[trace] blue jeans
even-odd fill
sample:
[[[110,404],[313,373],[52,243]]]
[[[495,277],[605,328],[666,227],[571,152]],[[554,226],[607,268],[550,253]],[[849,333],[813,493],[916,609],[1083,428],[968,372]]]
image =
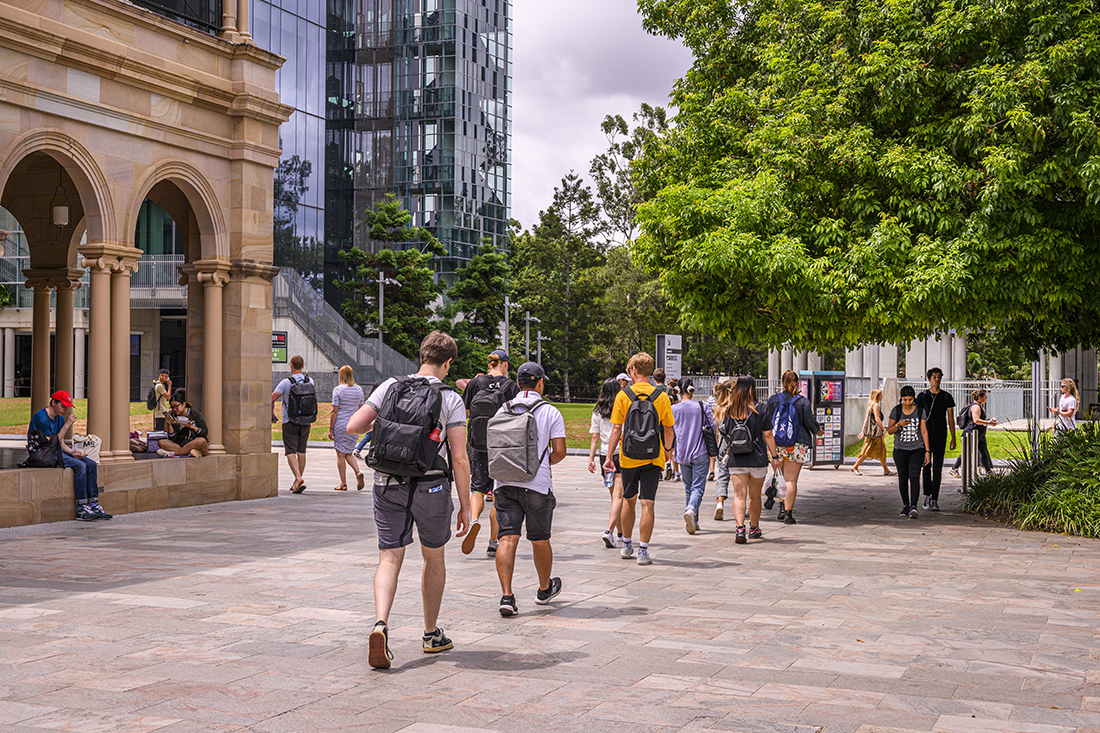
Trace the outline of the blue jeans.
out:
[[[97,466],[96,462],[88,458],[76,458],[63,452],[64,467],[73,469],[73,485],[76,502],[78,506],[96,502],[98,498],[98,491]]]
[[[356,447],[354,452],[359,452],[367,443],[370,439],[372,432],[367,432],[363,437]]]
[[[709,456],[705,452],[686,463],[680,463],[681,476],[685,486],[685,492],[687,507],[691,509],[698,518],[709,469]]]

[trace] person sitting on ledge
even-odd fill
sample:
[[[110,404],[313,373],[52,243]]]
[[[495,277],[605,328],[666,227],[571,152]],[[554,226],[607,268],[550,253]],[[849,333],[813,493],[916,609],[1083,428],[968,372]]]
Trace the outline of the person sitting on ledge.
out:
[[[169,411],[164,413],[166,420],[166,430],[171,438],[159,440],[157,454],[162,457],[181,457],[186,456],[199,457],[207,455],[209,451],[207,424],[201,413],[185,400],[185,393],[183,388],[175,391],[169,401]]]
[[[106,512],[98,503],[98,482],[96,462],[86,457],[82,451],[71,448],[63,439],[65,433],[75,421],[74,407],[70,393],[64,390],[58,390],[52,394],[48,407],[39,410],[32,416],[28,431],[39,430],[48,436],[59,435],[64,467],[73,469],[73,487],[77,505],[76,520],[89,521],[111,519],[112,515]]]

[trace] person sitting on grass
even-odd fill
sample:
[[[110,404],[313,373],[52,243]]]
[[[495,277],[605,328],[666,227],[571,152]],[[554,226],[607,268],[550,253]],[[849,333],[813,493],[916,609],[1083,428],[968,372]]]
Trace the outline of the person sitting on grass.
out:
[[[175,392],[169,401],[170,410],[165,414],[167,431],[170,437],[159,441],[157,454],[162,457],[181,457],[185,456],[200,457],[207,455],[209,451],[207,424],[201,413],[185,400],[185,392],[181,389]]]

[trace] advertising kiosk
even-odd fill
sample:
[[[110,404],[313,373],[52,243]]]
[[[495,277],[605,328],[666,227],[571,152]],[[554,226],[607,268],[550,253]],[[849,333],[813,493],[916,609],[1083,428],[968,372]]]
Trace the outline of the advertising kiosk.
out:
[[[814,436],[811,457],[811,467],[832,465],[835,469],[844,464],[844,372],[826,371],[800,372],[803,393],[811,402],[816,419],[824,427],[824,435]]]

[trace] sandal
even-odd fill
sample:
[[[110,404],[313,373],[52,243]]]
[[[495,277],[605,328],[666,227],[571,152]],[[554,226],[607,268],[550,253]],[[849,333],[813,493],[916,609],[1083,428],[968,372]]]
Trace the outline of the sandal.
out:
[[[306,486],[304,480],[296,480],[292,485],[290,491],[294,494],[301,494],[305,490]]]
[[[347,487],[346,484],[342,484],[334,488],[334,490],[339,491],[347,491]]]
[[[365,484],[365,475],[361,472],[357,474],[357,491],[363,491]]]
[[[853,468],[849,471],[858,476],[862,476],[862,473],[858,470],[855,468]]]

